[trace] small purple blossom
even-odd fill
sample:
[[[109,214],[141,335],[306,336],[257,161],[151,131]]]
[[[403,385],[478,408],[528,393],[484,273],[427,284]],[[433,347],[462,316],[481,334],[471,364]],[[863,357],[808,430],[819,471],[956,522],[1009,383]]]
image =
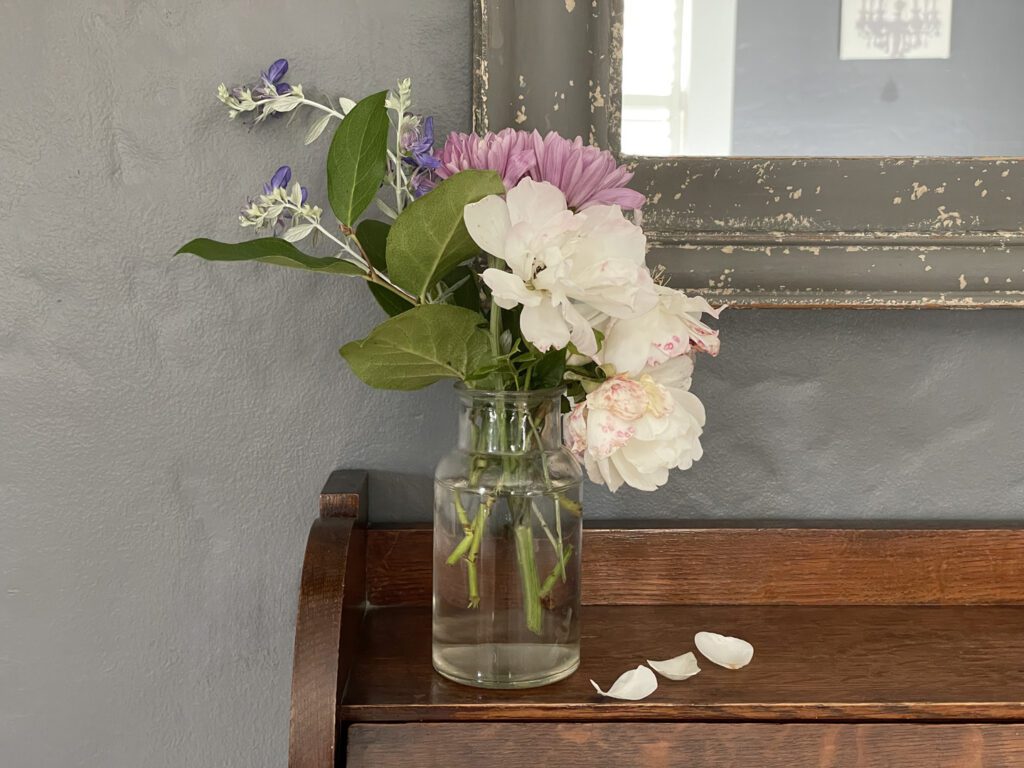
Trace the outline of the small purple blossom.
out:
[[[402,141],[402,148],[409,154],[403,158],[406,162],[419,168],[434,170],[440,166],[440,160],[433,155],[434,133],[434,124],[432,116],[428,116],[423,121],[421,125],[403,132]]]
[[[415,172],[410,182],[412,193],[414,198],[421,197],[433,189],[437,183],[430,170],[420,169]]]
[[[254,95],[259,94],[264,98],[272,98],[276,92],[277,95],[283,95],[291,92],[291,86],[286,82],[282,82],[282,79],[288,70],[288,61],[285,59],[277,59],[261,76],[262,85],[254,89]]]
[[[292,171],[288,165],[283,165],[275,171],[269,183],[265,183],[263,187],[263,192],[266,196],[272,194],[273,190],[279,188],[287,189],[288,185],[291,181]]]
[[[289,191],[288,186],[293,178],[290,166],[284,165],[276,170],[269,181],[262,185],[262,198],[249,198],[241,213],[243,221],[260,228],[271,225],[274,234],[278,234],[289,226],[296,218],[296,212],[288,207],[280,208],[280,196],[289,201]],[[308,189],[300,185],[300,206],[305,206],[308,196]],[[278,206],[278,213],[268,218],[268,213],[272,206]],[[294,205],[294,198],[290,202]],[[304,214],[300,212],[300,217]]]

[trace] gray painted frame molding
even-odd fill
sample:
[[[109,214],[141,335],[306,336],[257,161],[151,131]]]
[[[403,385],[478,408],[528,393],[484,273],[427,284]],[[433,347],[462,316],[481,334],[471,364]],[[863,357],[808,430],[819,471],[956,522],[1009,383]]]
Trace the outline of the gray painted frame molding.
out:
[[[716,303],[763,308],[1024,308],[1024,158],[721,158],[699,157],[651,158],[619,154],[622,0],[473,0],[475,28],[474,59],[474,129],[481,131],[511,127],[556,131],[608,148],[635,168],[634,185],[648,196],[643,219],[652,247],[649,263],[665,265],[674,286],[700,292]]]

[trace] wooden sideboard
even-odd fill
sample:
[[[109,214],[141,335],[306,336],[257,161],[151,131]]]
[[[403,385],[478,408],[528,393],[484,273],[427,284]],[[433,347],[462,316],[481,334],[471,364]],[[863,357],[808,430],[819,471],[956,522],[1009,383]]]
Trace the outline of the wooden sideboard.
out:
[[[320,516],[312,525],[303,566],[295,641],[289,764],[293,768],[413,766],[417,768],[591,766],[673,768],[836,766],[921,768],[1024,765],[1024,530],[1011,528],[617,527],[585,531],[581,667],[571,678],[551,686],[521,691],[492,692],[457,685],[433,673],[430,660],[431,536],[429,526],[366,528],[368,496],[366,473],[339,471],[331,475],[320,497]],[[609,685],[618,674],[650,658],[668,658],[693,648],[693,634],[701,629],[733,634],[751,641],[756,651],[750,667],[732,672],[705,662],[698,676],[680,683],[659,679],[659,690],[639,703],[599,699],[588,679]]]

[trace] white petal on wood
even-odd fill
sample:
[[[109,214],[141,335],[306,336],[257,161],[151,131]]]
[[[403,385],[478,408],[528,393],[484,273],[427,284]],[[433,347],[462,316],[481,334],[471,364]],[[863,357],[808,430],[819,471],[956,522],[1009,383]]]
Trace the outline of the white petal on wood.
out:
[[[707,659],[720,666],[730,669],[739,669],[749,664],[753,656],[754,650],[751,644],[741,639],[709,632],[699,632],[694,636],[694,641],[698,649]]]
[[[595,681],[589,680],[600,695],[611,698],[634,701],[644,699],[655,691],[658,686],[656,676],[648,667],[641,665],[636,668],[622,674],[607,691],[603,691]]]
[[[667,679],[677,681],[687,679],[701,672],[693,651],[681,655],[665,661],[658,661],[648,660],[647,664],[655,671]]]

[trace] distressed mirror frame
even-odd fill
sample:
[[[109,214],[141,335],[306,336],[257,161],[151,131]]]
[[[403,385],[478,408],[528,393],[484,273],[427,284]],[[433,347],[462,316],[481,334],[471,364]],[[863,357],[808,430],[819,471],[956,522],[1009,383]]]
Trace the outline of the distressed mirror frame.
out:
[[[634,186],[648,196],[642,220],[651,244],[650,264],[663,264],[672,276],[672,286],[699,291],[715,303],[764,308],[945,308],[1024,307],[1024,158],[949,157],[759,158],[715,157],[640,157],[619,154],[622,0],[474,0],[474,129],[480,132],[508,127],[556,131],[612,150],[635,169]]]

